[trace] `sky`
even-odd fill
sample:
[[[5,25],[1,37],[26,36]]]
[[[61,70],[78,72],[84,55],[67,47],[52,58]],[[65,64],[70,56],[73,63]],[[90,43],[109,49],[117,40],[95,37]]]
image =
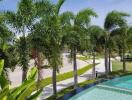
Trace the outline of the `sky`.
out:
[[[75,14],[81,10],[86,8],[90,8],[94,10],[98,15],[98,17],[96,18],[92,18],[91,24],[94,25],[98,25],[102,27],[103,27],[103,24],[106,16],[110,11],[115,10],[129,13],[131,15],[128,19],[127,17],[128,24],[132,25],[132,0],[66,0],[66,1],[61,8],[61,13],[67,11],[71,11],[75,13]],[[17,4],[19,0],[3,0],[0,4],[0,10],[9,10],[16,11],[17,5]],[[58,1],[56,0],[51,0],[55,3]]]

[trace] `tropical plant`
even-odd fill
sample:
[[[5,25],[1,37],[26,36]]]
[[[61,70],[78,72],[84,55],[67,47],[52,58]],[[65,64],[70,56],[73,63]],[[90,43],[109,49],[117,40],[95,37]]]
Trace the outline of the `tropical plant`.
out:
[[[88,46],[86,46],[88,42],[87,43],[87,38],[85,37],[86,35],[86,30],[89,26],[90,21],[92,16],[96,17],[97,16],[95,12],[93,10],[89,9],[85,9],[77,13],[77,15],[75,15],[71,12],[65,12],[60,15],[61,24],[63,29],[64,29],[63,33],[64,33],[63,39],[63,43],[67,44],[68,45],[71,52],[71,57],[73,61],[74,77],[74,88],[77,88],[78,81],[77,76],[77,67],[76,56],[77,50],[82,49],[83,49]],[[85,43],[85,47],[84,45]]]
[[[59,66],[62,66],[62,61],[60,48],[61,44],[60,43],[61,39],[60,30],[61,32],[60,28],[59,17],[60,9],[63,4],[66,1],[64,0],[59,0],[57,4],[56,4],[54,9],[53,12],[54,12],[53,16],[49,17],[49,21],[47,26],[50,26],[48,30],[49,30],[49,34],[47,40],[48,38],[49,43],[48,41],[48,49],[47,47],[48,52],[45,52],[45,54],[48,60],[49,64],[53,69],[52,76],[53,89],[53,93],[55,96],[56,98],[57,94],[56,79],[56,74],[57,70],[59,73]]]
[[[23,84],[18,87],[12,88],[10,90],[10,86],[9,81],[8,81],[3,73],[4,64],[4,60],[0,60],[0,88],[1,88],[0,92],[0,96],[1,100],[17,100],[15,99],[23,100],[27,99],[28,100],[36,100],[39,95],[40,94],[42,90],[40,89],[39,88],[37,92],[36,90],[33,94],[28,95],[28,98],[27,95],[23,95],[27,93],[29,92],[27,90],[32,88],[32,85],[35,84],[36,81],[35,81],[37,73],[37,69],[34,67],[30,70],[29,70],[27,75],[26,78],[26,79],[23,83]]]
[[[126,56],[126,54],[125,56],[126,52],[131,50],[130,46],[131,44],[129,43],[132,43],[131,40],[131,34],[132,30],[131,32],[131,26],[130,28],[128,27],[120,27],[122,28],[118,28],[112,31],[111,34],[112,35],[114,35],[113,39],[117,41],[115,41],[118,48],[119,48],[119,52],[121,53],[120,56],[121,54],[121,58],[123,62],[123,70],[125,73],[126,69],[125,60]]]
[[[22,65],[23,74],[22,76],[22,80],[23,82],[26,78],[26,76],[28,68],[29,57],[28,57],[29,55],[28,50],[28,46],[26,38],[26,36],[28,33],[28,31],[31,31],[31,27],[35,19],[35,8],[34,4],[32,0],[21,0],[18,4],[18,8],[16,12],[15,14],[15,12],[7,11],[5,14],[7,21],[7,22],[10,26],[11,27],[15,29],[17,31],[15,32],[23,35],[20,38],[20,45],[18,46],[20,46],[19,50],[20,48],[19,57],[20,65]]]
[[[104,30],[98,26],[93,25],[95,26],[90,26],[88,29],[88,36],[90,36],[90,45],[91,43],[90,47],[89,47],[92,52],[93,60],[93,76],[95,77],[96,74],[95,69],[95,64],[96,52],[101,52],[97,50],[102,47],[101,46],[100,40],[104,35]]]
[[[8,53],[11,52],[8,50],[12,47],[11,42],[13,38],[13,34],[12,33],[6,25],[5,21],[5,17],[3,12],[1,12],[0,15],[0,59],[4,59],[5,63],[4,64],[4,73],[8,79],[7,68],[12,68],[14,67],[14,64],[13,64],[16,60],[11,58],[10,60],[10,57],[13,56],[13,51],[12,53]],[[12,57],[15,58],[15,57],[16,56]],[[9,66],[10,64],[10,67]]]
[[[56,72],[59,71],[59,67],[60,65],[62,66],[61,56],[60,45],[61,38],[60,35],[59,21],[58,19],[60,8],[64,2],[66,0],[59,0],[57,4],[56,5],[51,3],[47,1],[41,1],[36,2],[37,13],[40,19],[39,19],[38,23],[34,24],[32,34],[31,32],[31,36],[29,36],[32,50],[35,53],[36,57],[36,64],[41,71],[42,63],[40,63],[40,58],[41,60],[40,53],[44,56],[47,61],[48,59],[48,65],[45,65],[51,68],[53,68],[53,75],[52,73],[53,81],[53,91],[55,96],[57,94],[56,83]],[[43,67],[44,68],[45,64]]]
[[[105,20],[104,27],[106,31],[106,33],[104,37],[105,37],[105,63],[106,75],[107,73],[107,76],[110,71],[110,64],[109,66],[110,62],[110,58],[108,56],[110,56],[110,47],[111,49],[110,45],[110,42],[111,38],[110,40],[111,36],[110,38],[111,34],[110,36],[112,30],[114,30],[119,27],[122,28],[122,27],[126,27],[127,25],[125,18],[126,17],[130,16],[126,13],[115,11],[111,11],[113,12],[108,13],[108,15],[107,15]],[[125,69],[125,62],[123,59],[123,65]],[[123,53],[124,51],[123,56],[125,52],[125,47],[123,47]],[[123,44],[124,46],[125,44],[125,40]],[[127,32],[123,33],[123,34],[127,34],[125,33]],[[109,58],[109,60],[107,59]]]

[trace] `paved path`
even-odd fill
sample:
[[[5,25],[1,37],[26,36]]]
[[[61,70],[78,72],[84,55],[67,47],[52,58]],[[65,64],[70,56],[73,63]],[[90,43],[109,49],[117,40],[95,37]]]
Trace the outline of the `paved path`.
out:
[[[8,70],[8,74],[9,78],[11,81],[11,86],[14,87],[19,86],[21,84],[22,80],[22,71],[20,66],[17,66],[15,70],[15,71],[12,72],[11,70]],[[73,70],[73,66],[72,63],[69,62],[69,58],[67,57],[68,53],[64,53],[63,56],[63,66],[60,66],[60,73],[65,73]],[[42,72],[43,78],[50,77],[52,76],[52,69],[48,68],[49,69],[43,69]],[[76,59],[78,60],[77,61],[78,69],[79,69],[87,65],[88,63],[81,60]],[[30,68],[34,66],[34,60],[30,60],[29,67],[30,65]],[[45,63],[47,63],[46,60]]]
[[[57,90],[58,92],[64,89],[65,88],[66,88],[73,85],[74,83],[74,79],[72,78],[59,82],[57,82]],[[53,95],[53,90],[52,85],[50,85],[46,86],[43,90],[43,91],[41,95],[38,99],[38,100],[42,100],[45,99],[50,96]],[[88,80],[89,77],[87,76],[90,74],[92,74],[92,69],[89,70],[83,74],[79,76],[78,77],[78,83],[84,82],[84,81]],[[95,63],[99,63],[101,64],[96,65],[96,71],[100,72],[104,72],[105,70],[104,63],[104,59],[100,59],[95,61],[97,62]],[[92,60],[89,60],[88,63],[91,64],[92,62]]]

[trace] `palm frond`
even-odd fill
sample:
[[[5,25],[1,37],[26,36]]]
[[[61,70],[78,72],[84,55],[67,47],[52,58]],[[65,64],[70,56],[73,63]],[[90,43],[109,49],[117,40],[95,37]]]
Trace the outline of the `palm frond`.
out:
[[[74,21],[75,16],[72,12],[68,11],[63,13],[59,16],[60,21],[62,26],[71,26],[72,22],[73,21]]]
[[[125,18],[131,16],[128,14],[123,12],[113,11],[109,13],[108,12],[108,16],[107,14],[105,21],[104,26],[105,29],[110,30],[115,27],[123,27],[127,25],[127,22]]]
[[[85,9],[81,11],[76,15],[75,22],[76,25],[88,25],[90,23],[91,19],[91,17],[97,17],[97,14],[91,9]]]
[[[58,0],[58,2],[56,6],[56,14],[58,15],[61,7],[66,0]]]

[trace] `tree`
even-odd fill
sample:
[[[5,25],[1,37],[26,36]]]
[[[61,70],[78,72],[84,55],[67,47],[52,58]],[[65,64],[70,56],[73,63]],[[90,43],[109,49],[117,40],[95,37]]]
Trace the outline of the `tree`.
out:
[[[46,60],[45,55],[46,50],[47,52],[46,48],[48,44],[46,41],[48,41],[47,39],[48,35],[47,34],[49,33],[46,33],[48,29],[49,26],[45,23],[47,23],[51,20],[47,20],[53,13],[53,4],[46,0],[42,1],[40,0],[39,2],[39,0],[35,2],[36,13],[37,19],[36,23],[32,26],[32,30],[30,34],[29,34],[27,38],[28,38],[28,41],[30,45],[29,47],[30,47],[31,56],[33,56],[30,58],[33,58],[35,62],[35,65],[38,69],[38,82],[43,78],[42,74],[41,70],[42,72],[42,68],[44,68],[48,66],[49,68],[49,65],[43,65],[43,62],[45,58]]]
[[[111,11],[113,12],[108,13],[108,15],[107,15],[105,20],[104,27],[106,31],[106,33],[104,37],[105,37],[105,64],[106,74],[107,76],[110,71],[110,65],[109,67],[110,62],[110,58],[109,60],[108,62],[108,57],[110,54],[110,44],[109,46],[110,41],[109,43],[111,37],[110,36],[111,31],[119,27],[125,27],[126,26],[126,22],[125,17],[126,17],[130,16],[126,13],[124,13],[116,11]],[[123,65],[125,68],[125,63],[123,60]],[[124,51],[125,53],[125,50]]]
[[[90,48],[92,52],[93,60],[93,76],[95,77],[96,72],[95,71],[95,62],[96,54],[94,54],[98,51],[97,50],[101,45],[100,40],[102,37],[103,35],[104,37],[104,30],[98,26],[90,26],[88,29],[88,36],[90,36],[90,45],[91,43]]]
[[[26,38],[27,33],[29,33],[26,31],[31,31],[31,27],[35,19],[35,17],[34,17],[36,13],[35,12],[35,8],[34,4],[32,0],[21,0],[18,4],[18,11],[17,9],[16,13],[8,11],[6,13],[7,22],[10,26],[16,30],[16,34],[18,31],[20,35],[21,34],[23,35],[20,37],[20,41],[19,44],[20,42],[19,49],[19,55],[20,65],[22,65],[23,74],[22,75],[22,80],[23,82],[26,78],[27,71],[28,69],[29,55],[28,46]]]
[[[62,65],[61,55],[59,54],[61,54],[60,47],[61,46],[60,43],[61,39],[60,34],[60,28],[59,17],[60,9],[64,3],[66,1],[64,0],[58,0],[57,4],[55,6],[55,13],[51,19],[52,20],[50,24],[51,24],[51,33],[50,40],[51,38],[50,42],[51,42],[49,50],[49,54],[47,55],[49,63],[52,67],[53,69],[52,77],[53,87],[53,92],[55,96],[57,96],[57,92],[56,81],[56,72],[59,71],[59,66]]]
[[[15,58],[17,57],[15,55],[12,59],[11,56],[13,56],[13,52],[9,53],[10,52],[12,47],[11,43],[13,38],[14,38],[13,34],[6,25],[5,21],[5,17],[3,12],[1,12],[0,15],[0,59],[4,59],[5,63],[4,64],[4,73],[6,76],[7,79],[8,77],[8,73],[7,68],[13,69],[15,64],[17,63]]]
[[[40,18],[38,23],[35,24],[33,28],[32,35],[33,38],[32,39],[33,48],[37,55],[37,58],[41,58],[38,56],[40,52],[41,53],[42,53],[48,61],[48,67],[49,65],[52,69],[53,68],[52,76],[53,90],[55,96],[57,95],[56,82],[56,72],[59,71],[59,66],[62,65],[61,56],[60,46],[62,45],[60,43],[61,39],[60,35],[59,12],[61,7],[65,0],[59,0],[57,4],[51,4],[50,2],[46,1],[36,2],[37,13]],[[38,59],[37,61],[39,62]],[[41,67],[41,64],[40,65]]]
[[[123,71],[125,72],[126,71],[125,58],[125,54],[127,50],[131,50],[129,49],[130,47],[129,48],[131,41],[131,33],[132,31],[130,26],[130,28],[126,26],[125,27],[121,27],[116,29],[111,32],[112,33],[110,34],[115,36],[113,37],[115,41],[117,46],[119,47],[119,51],[121,54],[121,58],[123,62]]]
[[[71,56],[73,59],[72,58],[73,62],[74,78],[74,87],[76,90],[78,82],[77,75],[77,67],[76,56],[77,50],[81,48],[82,49],[84,49],[85,46],[83,45],[86,44],[86,41],[84,41],[86,35],[84,34],[86,34],[86,30],[88,27],[91,20],[91,17],[95,17],[97,16],[95,12],[93,10],[89,9],[85,9],[77,13],[77,15],[75,15],[71,12],[65,12],[60,15],[60,18],[62,27],[64,30],[63,29],[64,34],[63,39],[63,43],[67,44],[68,45],[71,52]]]

